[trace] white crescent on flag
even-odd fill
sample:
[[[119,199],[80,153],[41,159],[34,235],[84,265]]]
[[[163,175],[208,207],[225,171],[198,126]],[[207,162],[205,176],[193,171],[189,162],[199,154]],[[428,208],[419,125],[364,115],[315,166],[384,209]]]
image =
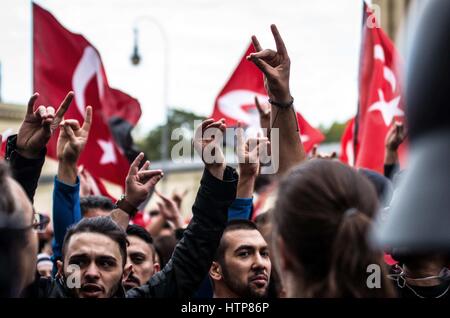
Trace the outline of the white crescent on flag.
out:
[[[99,93],[101,99],[104,95],[103,77],[101,71],[101,61],[99,56],[95,49],[89,46],[84,49],[83,54],[74,72],[72,80],[72,85],[74,93],[75,101],[78,109],[81,115],[84,116],[85,108],[85,91],[88,84],[91,81],[92,77],[96,76]]]
[[[253,105],[255,96],[259,99],[263,99],[265,100],[269,97],[266,95],[260,94],[250,90],[240,89],[231,91],[225,94],[218,99],[218,105],[219,109],[224,116],[228,117],[233,118],[240,121],[249,126],[259,125],[259,116],[245,111],[241,106],[248,105]],[[257,119],[255,124],[255,118]]]

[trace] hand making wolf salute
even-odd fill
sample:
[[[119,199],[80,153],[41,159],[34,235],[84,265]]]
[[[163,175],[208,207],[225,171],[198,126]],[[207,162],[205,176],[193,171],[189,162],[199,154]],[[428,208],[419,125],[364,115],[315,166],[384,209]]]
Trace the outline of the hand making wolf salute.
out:
[[[7,140],[5,159],[9,161],[12,171],[13,176],[20,184],[25,191],[29,199],[33,201],[35,191],[46,153],[46,146],[52,135],[63,120],[63,117],[72,101],[73,97],[73,92],[69,92],[56,110],[53,106],[48,106],[40,105],[35,110],[35,105],[39,97],[39,93],[35,93],[29,100],[25,117],[20,127],[17,135],[10,136]]]
[[[271,129],[278,129],[280,143],[272,141],[271,148],[272,160],[279,160],[278,176],[286,173],[289,168],[305,160],[306,156],[300,137],[296,114],[293,108],[293,97],[291,96],[289,83],[290,79],[290,68],[291,62],[284,43],[275,25],[271,25],[271,29],[275,40],[277,50],[265,49],[263,50],[256,36],[252,36],[252,40],[256,53],[251,53],[246,59],[251,61],[261,70],[264,75],[264,82],[271,106],[270,115],[270,125]]]
[[[0,183],[7,186],[2,189],[2,196],[9,205],[0,207],[0,218],[11,219],[9,226],[15,229],[16,235],[10,236],[7,245],[3,245],[0,258],[9,257],[11,271],[5,270],[5,273],[17,273],[6,277],[0,277],[3,283],[0,287],[0,294],[9,297],[16,297],[35,280],[36,259],[38,247],[37,229],[46,225],[35,221],[36,214],[32,207],[32,202],[46,154],[46,145],[52,135],[61,122],[73,98],[73,93],[69,92],[57,110],[51,106],[44,106],[34,107],[39,95],[35,93],[29,100],[26,114],[17,134],[9,136],[6,143],[6,150],[5,159],[9,164],[9,169],[1,163],[2,179]],[[13,179],[7,174],[10,169]]]
[[[51,136],[63,120],[64,115],[72,101],[73,97],[73,92],[69,92],[56,111],[54,107],[41,105],[35,110],[34,109],[35,104],[40,94],[36,93],[29,99],[26,115],[17,135],[17,151],[25,157],[30,159],[38,157],[40,153],[46,146]]]

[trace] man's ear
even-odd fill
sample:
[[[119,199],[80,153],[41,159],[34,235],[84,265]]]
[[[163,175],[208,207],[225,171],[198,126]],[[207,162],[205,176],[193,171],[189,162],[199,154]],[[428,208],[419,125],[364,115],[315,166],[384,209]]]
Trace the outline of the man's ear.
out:
[[[159,263],[155,262],[153,266],[154,268],[154,273],[156,273],[160,271],[161,270],[160,265]]]
[[[127,279],[130,274],[132,271],[132,264],[127,265],[129,266],[125,266],[123,273],[123,277],[122,278],[123,280]]]
[[[209,271],[209,275],[214,281],[218,281],[222,279],[223,278],[222,274],[222,270],[220,264],[219,266],[218,262],[213,261]]]
[[[64,269],[63,262],[61,260],[57,260],[56,264],[57,266],[57,272],[56,277],[60,278],[64,277]]]

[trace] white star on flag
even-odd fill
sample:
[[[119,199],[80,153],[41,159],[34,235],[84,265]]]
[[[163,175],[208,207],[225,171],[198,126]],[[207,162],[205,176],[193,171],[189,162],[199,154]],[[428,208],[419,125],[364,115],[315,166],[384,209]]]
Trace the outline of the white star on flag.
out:
[[[386,126],[388,126],[392,123],[392,119],[396,116],[404,116],[404,112],[398,107],[401,97],[399,96],[395,98],[388,102],[384,98],[383,90],[379,89],[378,92],[379,97],[379,101],[371,105],[368,110],[369,112],[376,111],[376,110],[380,111]]]
[[[114,146],[112,142],[111,141],[107,141],[101,140],[100,139],[97,141],[103,152],[103,154],[100,160],[100,164],[104,165],[109,163],[113,163],[113,164],[117,162],[117,159],[114,150]]]
[[[302,144],[303,143],[304,143],[310,140],[310,137],[307,135],[305,135],[301,134],[300,136]]]

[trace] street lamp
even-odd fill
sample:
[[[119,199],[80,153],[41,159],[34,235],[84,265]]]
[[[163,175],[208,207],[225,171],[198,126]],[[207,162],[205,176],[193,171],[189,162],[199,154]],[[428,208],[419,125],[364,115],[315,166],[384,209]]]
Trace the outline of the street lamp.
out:
[[[165,164],[168,160],[168,154],[169,132],[168,126],[169,120],[168,91],[168,81],[169,65],[168,61],[169,55],[169,47],[168,38],[164,28],[160,22],[155,18],[151,16],[141,16],[135,19],[133,33],[134,31],[134,45],[133,52],[131,56],[131,61],[133,65],[137,65],[141,62],[141,57],[139,53],[138,44],[138,24],[144,20],[151,23],[156,26],[160,33],[163,41],[164,59],[163,89],[163,97],[165,116],[165,122],[163,125],[161,140],[161,150],[162,168],[164,169]]]
[[[133,65],[138,65],[140,62],[141,58],[139,54],[138,45],[138,29],[136,28],[135,27],[133,31],[134,33],[134,44],[133,53],[131,57],[131,61]]]

